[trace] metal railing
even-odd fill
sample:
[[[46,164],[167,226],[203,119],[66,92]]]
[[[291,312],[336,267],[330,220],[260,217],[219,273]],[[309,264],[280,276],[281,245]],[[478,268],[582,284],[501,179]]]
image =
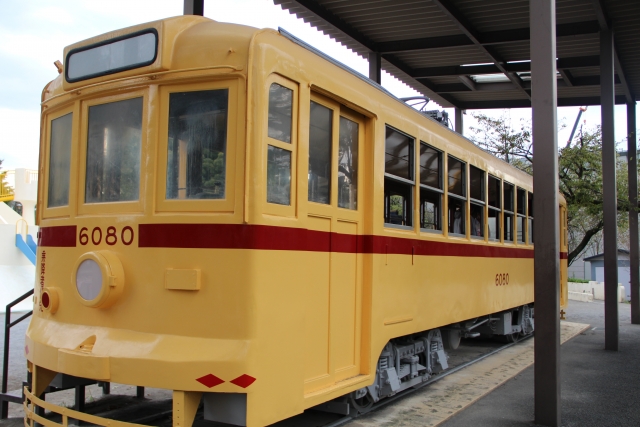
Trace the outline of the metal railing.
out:
[[[6,171],[4,172],[0,172],[0,201],[8,201],[13,200],[14,194],[15,171]]]
[[[25,183],[29,184],[30,183],[34,183],[38,181],[38,170],[26,169],[25,172]]]
[[[12,322],[11,319],[11,311],[13,307],[34,294],[34,290],[32,289],[10,303],[6,306],[4,340],[4,353],[2,371],[3,375],[2,380],[2,392],[0,395],[1,406],[0,419],[6,419],[8,416],[8,402],[21,403],[19,402],[15,402],[15,397],[11,395],[7,394],[8,390],[9,357],[10,339],[10,328],[30,317],[33,313],[33,311],[28,312]]]

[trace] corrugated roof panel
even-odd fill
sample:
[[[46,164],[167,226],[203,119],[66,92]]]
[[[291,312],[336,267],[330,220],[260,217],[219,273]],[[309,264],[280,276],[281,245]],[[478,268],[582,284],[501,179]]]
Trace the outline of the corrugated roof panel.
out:
[[[556,46],[556,54],[558,58],[563,58],[579,56],[595,56],[599,55],[599,36],[597,35],[586,35],[558,38]],[[530,41],[517,42],[507,43],[493,46],[494,51],[499,54],[502,59],[506,61],[522,61],[530,59]]]
[[[413,51],[394,54],[393,57],[397,58],[413,68],[419,68],[441,66],[452,65],[456,65],[460,64],[460,59],[464,58],[466,64],[486,63],[490,59],[475,46],[465,46],[463,47],[432,49],[425,51]]]
[[[616,46],[620,60],[624,68],[625,74],[629,80],[632,92],[638,97],[640,94],[640,33],[638,29],[640,18],[640,2],[636,0],[632,1],[624,0],[608,0],[606,3],[608,12],[615,25],[615,40]]]
[[[599,56],[600,47],[599,34],[594,35],[585,35],[558,39],[556,49],[557,57],[561,58],[583,56]]]
[[[377,1],[319,1],[318,3],[359,31],[367,34],[369,38],[375,42],[380,42],[458,34],[459,30],[456,25],[449,21],[443,13],[433,4],[419,0],[379,0]]]
[[[497,100],[512,100],[525,99],[522,92],[518,90],[511,90],[507,91],[473,91],[461,93],[456,93],[456,98],[464,102],[476,101]]]
[[[519,61],[528,60],[530,57],[529,53],[530,47],[530,41],[521,41],[519,42],[515,42],[502,44],[493,46],[493,50],[505,61]]]
[[[600,74],[600,68],[598,67],[586,67],[584,68],[577,68],[571,69],[569,70],[571,74],[575,77],[595,76],[599,76]]]
[[[435,85],[454,84],[461,84],[461,79],[457,76],[447,76],[445,77],[432,77],[428,78],[429,81]]]
[[[481,101],[522,99],[523,91],[484,91],[435,94],[432,89],[442,86],[443,90],[452,90],[460,79],[456,76],[438,76],[425,81],[427,87],[408,76],[413,69],[479,63],[492,63],[490,59],[480,46],[459,46],[462,28],[444,12],[436,0],[304,0],[309,7],[324,16],[329,16],[331,24],[294,0],[273,0],[278,4],[315,26],[325,33],[366,58],[370,49],[376,49],[376,43],[456,35],[458,47],[406,51],[384,55],[383,68],[415,89],[445,106],[461,103],[468,99]],[[447,0],[478,33],[525,28],[529,27],[529,0]],[[631,89],[634,93],[640,93],[640,33],[637,28],[640,17],[640,1],[618,0],[603,0],[604,7],[615,27],[618,55]],[[556,19],[559,24],[597,21],[596,10],[592,0],[556,0]],[[599,34],[579,35],[557,39],[557,57],[562,58],[599,55]],[[525,40],[491,45],[490,49],[500,60],[520,61],[529,59],[529,41]],[[599,96],[599,85],[564,87],[564,80],[559,80],[558,96],[574,98]],[[572,76],[582,79],[581,84],[592,84],[587,77],[599,74],[599,67],[571,69]],[[616,91],[623,90],[619,84]]]
[[[559,24],[596,20],[595,10],[593,7],[592,0],[556,0],[556,22]]]
[[[477,31],[484,32],[529,27],[529,0],[461,0],[452,2],[462,14],[474,27]]]
[[[578,87],[558,87],[558,96],[566,98],[583,97],[599,97],[601,92],[599,86],[582,86]],[[624,93],[621,85],[616,85],[615,89],[616,95],[623,95]]]
[[[302,6],[295,0],[273,0],[274,4],[279,6],[284,10],[288,10],[288,11],[304,21],[317,28],[326,35],[341,43],[358,54],[366,58],[368,57],[368,48],[351,37],[341,30],[330,24],[320,17],[306,8]]]

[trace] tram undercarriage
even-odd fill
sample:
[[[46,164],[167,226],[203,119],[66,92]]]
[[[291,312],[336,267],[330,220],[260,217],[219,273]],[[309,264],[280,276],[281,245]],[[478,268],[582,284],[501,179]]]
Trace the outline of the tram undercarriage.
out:
[[[435,329],[393,339],[386,344],[378,360],[374,384],[362,388],[332,402],[321,405],[317,409],[348,414],[351,409],[358,415],[370,411],[375,403],[428,381],[434,376],[449,368],[447,350],[452,351],[458,348],[462,338],[498,338],[510,344],[534,333],[534,311],[533,304],[531,304]]]

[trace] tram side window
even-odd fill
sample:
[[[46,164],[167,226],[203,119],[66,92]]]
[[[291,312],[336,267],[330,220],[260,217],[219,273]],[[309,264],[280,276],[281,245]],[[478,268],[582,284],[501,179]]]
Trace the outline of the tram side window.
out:
[[[443,190],[442,177],[442,153],[438,150],[421,141],[420,146],[420,228],[428,230],[442,230],[441,219],[442,215],[441,208]]]
[[[309,152],[308,195],[308,200],[313,202],[326,204],[330,204],[331,170],[332,128],[333,114],[332,110],[311,100],[310,107]]]
[[[49,166],[48,195],[47,206],[52,207],[67,206],[69,202],[70,170],[71,145],[72,137],[72,112],[51,121],[50,153]]]
[[[292,115],[293,91],[290,89],[275,83],[270,86],[268,121],[268,136],[282,142],[291,143]]]
[[[228,110],[228,89],[217,90],[170,93],[166,195],[166,199],[225,199],[227,122]]]
[[[130,201],[137,201],[139,197],[143,97],[131,99],[93,106],[89,107],[86,170],[85,203],[96,203]]]
[[[488,180],[488,227],[489,239],[494,240],[500,240],[500,231],[501,197],[501,184],[500,179],[489,175]]]
[[[385,223],[407,226],[412,226],[412,217],[413,205],[412,196],[414,185],[413,161],[414,139],[387,126],[385,145],[385,182],[384,186],[385,198]]]
[[[504,212],[503,221],[504,237],[504,241],[513,242],[514,238],[513,234],[514,228],[514,186],[511,184],[505,182],[503,188],[503,196]]]
[[[528,243],[531,244],[534,242],[533,234],[534,230],[533,215],[533,194],[529,192],[527,193],[528,203],[527,202],[528,209],[527,213],[528,217],[528,233],[529,239]]]
[[[269,144],[267,155],[267,202],[282,205],[291,205],[291,170],[292,154],[291,150]],[[293,108],[293,91],[274,82],[269,88],[268,137],[286,143],[291,144]]]
[[[358,123],[341,116],[340,120],[338,154],[338,207],[347,209],[356,210],[357,206],[358,168],[358,155],[359,127]]]
[[[448,156],[448,219],[449,233],[461,235],[465,235],[466,209],[466,173],[466,164],[455,158]]]
[[[526,210],[526,191],[518,187],[516,193],[517,195],[516,200],[517,222],[516,224],[517,228],[517,241],[520,243],[525,243],[525,232]]]
[[[480,169],[470,165],[470,197],[471,201],[470,206],[470,214],[471,236],[480,237],[484,237],[484,217],[485,195],[485,172]]]

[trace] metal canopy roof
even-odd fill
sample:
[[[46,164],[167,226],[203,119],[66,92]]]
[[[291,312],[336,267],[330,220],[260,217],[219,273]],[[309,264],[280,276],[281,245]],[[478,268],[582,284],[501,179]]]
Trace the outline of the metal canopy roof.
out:
[[[382,69],[443,106],[470,109],[531,107],[529,33],[529,0],[273,0],[279,5],[367,59],[373,51],[381,56]],[[558,106],[600,105],[600,29],[613,28],[615,37],[616,103],[629,103],[638,100],[640,86],[640,0],[556,0],[557,68]]]

